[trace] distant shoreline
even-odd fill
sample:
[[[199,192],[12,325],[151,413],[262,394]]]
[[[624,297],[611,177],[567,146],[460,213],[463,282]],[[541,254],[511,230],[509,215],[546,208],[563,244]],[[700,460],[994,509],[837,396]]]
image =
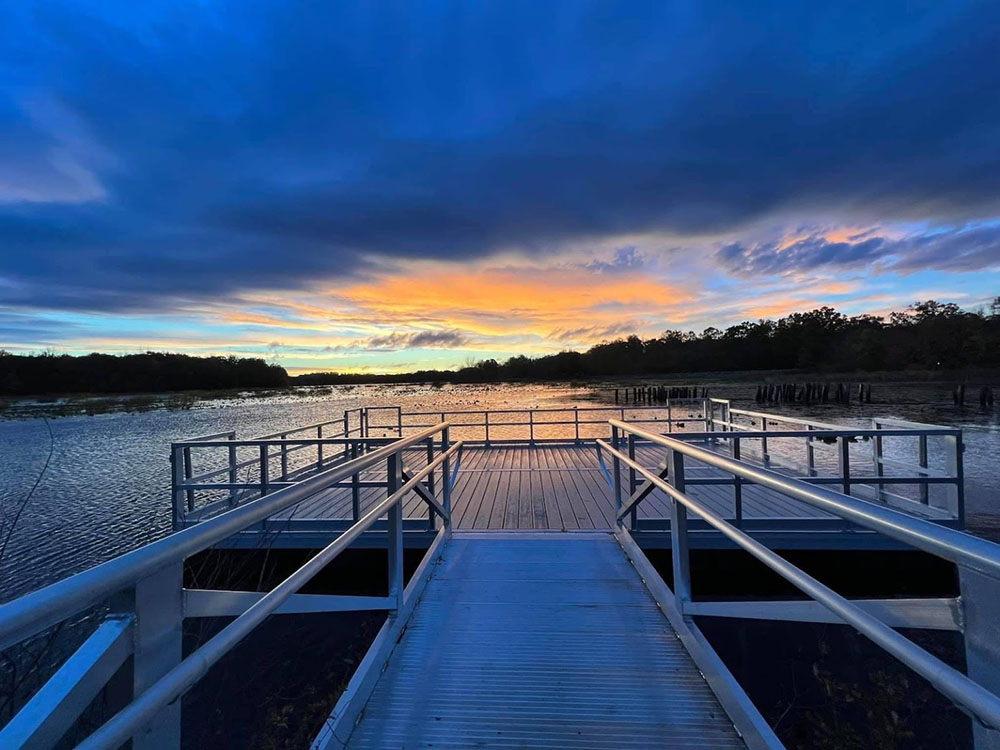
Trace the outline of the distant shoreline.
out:
[[[198,389],[179,391],[151,391],[108,393],[73,392],[69,393],[29,395],[0,398],[0,418],[46,416],[80,416],[119,412],[142,412],[160,409],[189,409],[202,402],[217,400],[255,400],[280,396],[306,398],[335,393],[335,389],[377,385],[389,387],[406,386],[556,386],[611,390],[641,385],[690,386],[723,385],[752,385],[776,383],[892,383],[940,383],[952,386],[959,384],[1000,384],[1000,368],[962,368],[953,370],[917,370],[854,372],[820,372],[809,370],[768,370],[737,372],[698,372],[567,379],[530,379],[465,382],[446,382],[415,379],[387,382],[378,380],[337,384],[317,385],[297,383],[294,377],[285,386],[248,388]]]

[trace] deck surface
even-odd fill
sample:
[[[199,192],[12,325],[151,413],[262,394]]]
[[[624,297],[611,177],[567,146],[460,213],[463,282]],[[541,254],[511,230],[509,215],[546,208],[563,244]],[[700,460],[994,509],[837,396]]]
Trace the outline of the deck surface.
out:
[[[592,748],[741,748],[745,747],[699,671],[610,534],[478,534],[455,534],[428,585],[348,742],[348,748],[467,748],[471,747]]]
[[[600,467],[595,445],[537,445],[533,447],[522,445],[466,446],[452,497],[454,527],[460,530],[609,530],[614,524],[614,496]],[[830,519],[834,517],[764,488],[750,485],[742,488],[744,519]],[[275,516],[273,520],[288,523],[350,519],[351,513],[351,489],[338,488],[321,491],[294,508]],[[687,492],[724,517],[734,517],[734,499],[732,486],[690,486]],[[668,498],[658,489],[639,505],[639,520],[669,519]],[[665,449],[648,446],[637,448],[637,457],[643,465],[653,470],[663,458]],[[427,518],[427,504],[415,495],[405,502],[404,516],[410,519]],[[361,489],[360,505],[363,512],[385,497],[385,487]],[[691,467],[688,476],[725,476],[713,469]],[[372,470],[363,479],[384,482],[385,474]],[[420,455],[414,455],[413,467],[422,466]]]

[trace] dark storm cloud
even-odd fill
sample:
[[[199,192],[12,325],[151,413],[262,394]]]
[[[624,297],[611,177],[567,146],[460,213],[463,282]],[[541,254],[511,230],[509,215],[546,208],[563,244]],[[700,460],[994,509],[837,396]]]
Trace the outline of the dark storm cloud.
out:
[[[817,213],[867,221],[918,220],[951,225],[1000,214],[998,5],[994,3],[859,3],[834,7],[775,3],[582,4],[562,3],[332,4],[328,7],[285,2],[102,4],[88,10],[78,3],[10,4],[0,25],[0,66],[12,84],[0,105],[0,278],[0,302],[25,306],[107,309],[156,308],[194,297],[357,274],[365,256],[471,258],[509,247],[539,253],[562,243],[650,230],[699,235],[733,230],[762,218]],[[885,252],[877,240],[867,239],[845,247],[802,247],[797,263],[865,262]],[[720,258],[741,273],[771,272],[780,262],[729,247]],[[909,262],[949,263],[940,253],[914,241]],[[992,251],[959,251],[972,264]]]
[[[841,242],[832,242],[821,236],[811,236],[784,246],[775,242],[753,244],[731,243],[721,248],[716,255],[717,262],[730,273],[746,277],[779,275],[805,272],[821,268],[857,269],[878,262],[884,270],[907,273],[930,268],[947,271],[964,272],[1000,267],[1000,225],[988,225],[920,234],[899,239],[880,236],[864,236]]]

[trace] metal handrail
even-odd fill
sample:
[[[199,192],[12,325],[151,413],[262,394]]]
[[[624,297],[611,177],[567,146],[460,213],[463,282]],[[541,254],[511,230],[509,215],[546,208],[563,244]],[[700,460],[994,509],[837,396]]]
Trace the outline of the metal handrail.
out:
[[[855,604],[807,574],[683,492],[603,440],[599,440],[598,445],[634,471],[640,474],[679,504],[698,515],[732,541],[929,681],[940,692],[972,713],[979,722],[991,729],[1000,728],[1000,698],[965,675],[946,664]],[[1000,546],[957,531],[874,505],[764,469],[748,465],[675,439],[651,433],[614,419],[611,425],[627,434],[636,435],[668,448],[680,462],[671,459],[676,480],[683,489],[683,457],[687,456],[805,502],[929,552],[993,576],[1000,574]],[[682,611],[685,597],[690,595],[690,580],[677,581],[688,576],[687,561],[677,561],[681,549],[686,550],[686,539],[678,539],[674,550],[675,586]],[[675,513],[678,523],[672,523],[672,535],[686,535],[686,523]],[[633,508],[619,508],[618,526],[622,520]]]
[[[399,437],[335,437],[287,439],[258,439],[211,441],[205,440],[191,441],[181,444],[174,443],[174,447],[181,445],[193,448],[221,447],[230,448],[271,446],[286,447],[285,455],[288,455],[308,447],[320,445],[329,445],[333,446],[363,444],[388,444]],[[177,484],[177,488],[185,488],[193,483],[236,470],[259,464],[259,455],[255,457],[224,466],[190,477],[185,477],[184,481]],[[421,427],[430,427],[434,424],[421,425]]]
[[[390,455],[448,429],[449,423],[443,422],[413,435],[405,437],[345,463],[237,507],[159,540],[4,604],[0,605],[0,650],[26,639],[128,587],[171,564],[177,563],[300,501],[331,484],[338,482],[384,460]]]
[[[689,398],[687,399],[671,399],[659,405],[614,405],[590,407],[570,407],[503,409],[471,410],[452,410],[404,411],[402,416],[436,416],[442,413],[449,414],[480,414],[488,412],[492,414],[517,413],[542,413],[584,411],[622,411],[666,410],[669,403],[680,404],[701,404],[706,399],[700,398]]]
[[[461,442],[457,442],[420,470],[301,567],[270,591],[192,654],[175,666],[102,726],[78,745],[78,750],[101,750],[122,745],[155,716],[158,711],[175,700],[198,682],[209,669],[352,543],[382,516],[399,503],[416,485],[461,448]],[[404,446],[393,444],[394,452],[398,453]],[[450,516],[441,513],[446,522],[450,525]]]
[[[707,398],[690,398],[686,399],[668,399],[665,403],[654,405],[630,406],[620,404],[582,408],[577,406],[540,409],[534,408],[453,410],[397,412],[398,431],[423,427],[428,423],[413,420],[422,417],[437,417],[452,420],[452,427],[479,430],[483,433],[481,439],[467,439],[468,443],[502,444],[527,442],[532,445],[538,442],[549,443],[572,441],[577,444],[594,438],[581,435],[581,428],[607,424],[607,414],[615,413],[624,420],[627,415],[653,412],[666,413],[665,417],[644,418],[640,416],[631,417],[633,422],[652,424],[666,424],[671,432],[674,424],[687,422],[704,424],[707,431],[711,423]],[[522,438],[493,440],[491,436],[498,428],[502,430],[514,428],[527,428],[527,436]],[[555,427],[573,427],[572,434],[559,437],[536,437],[536,431],[549,429]],[[701,411],[699,415],[682,417],[676,416],[674,410],[685,407]],[[496,415],[522,415],[522,419],[490,420]],[[549,418],[535,419],[539,415],[572,415],[572,419]],[[600,413],[605,416],[590,419],[586,416]]]
[[[177,443],[181,443],[207,441],[220,441],[220,439],[235,436],[235,430],[228,431],[224,431],[182,440],[173,442]]]
[[[735,408],[729,408],[729,415],[741,415],[756,418],[766,419],[770,421],[783,422],[794,424],[810,425],[818,429],[842,429],[844,425],[838,425],[817,421],[765,412]]]

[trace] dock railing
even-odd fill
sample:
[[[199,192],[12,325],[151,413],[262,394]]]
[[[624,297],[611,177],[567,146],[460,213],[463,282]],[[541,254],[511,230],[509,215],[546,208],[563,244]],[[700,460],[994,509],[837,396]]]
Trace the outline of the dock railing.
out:
[[[425,579],[425,573],[451,529],[451,464],[463,446],[449,441],[449,424],[444,422],[371,449],[364,454],[85,571],[0,606],[0,650],[15,646],[86,610],[108,603],[111,613],[0,732],[0,747],[47,747],[56,745],[100,691],[112,680],[122,679],[121,667],[128,666],[127,685],[117,685],[131,697],[127,705],[77,746],[91,750],[116,748],[131,739],[135,750],[178,748],[180,743],[180,696],[190,689],[212,666],[272,614],[303,612],[387,610],[390,624],[405,619]],[[240,592],[183,588],[184,560],[337,483],[377,466],[386,467],[386,496],[290,576],[268,592]],[[297,594],[300,588],[383,517],[387,517],[388,596],[378,597]],[[402,501],[414,492],[438,518],[437,534],[417,571],[404,587]],[[233,621],[186,658],[182,658],[181,640],[184,617],[236,616]],[[407,474],[406,457],[439,435],[439,447],[419,469]],[[436,472],[440,472],[440,498],[423,490],[423,483]]]
[[[870,427],[860,428],[777,414],[727,407],[724,415],[716,416],[712,423],[716,430],[729,434],[712,434],[711,439],[715,446],[728,444],[731,457],[744,461],[757,459],[764,467],[778,467],[816,484],[839,485],[843,493],[895,506],[933,519],[954,520],[961,526],[965,516],[962,430],[955,428],[884,418],[872,418]],[[725,480],[717,483],[735,484],[738,505],[741,499],[739,481]]]
[[[671,436],[660,435],[619,420],[612,420],[613,441],[598,440],[599,449],[612,457],[617,526],[616,534],[629,555],[643,558],[624,522],[655,488],[669,497],[673,584],[661,604],[704,641],[689,617],[697,615],[802,621],[841,622],[851,626],[929,681],[933,686],[976,720],[977,745],[983,732],[995,744],[1000,726],[1000,672],[996,659],[995,628],[1000,609],[1000,546],[977,537],[766,468],[752,465]],[[963,602],[966,590],[978,592],[970,608],[955,600],[880,600],[861,602],[848,600],[786,560],[688,493],[691,463],[718,469],[745,483],[753,483],[956,564],[963,582]],[[688,514],[698,517],[801,591],[812,601],[710,602],[693,599],[688,526]],[[940,660],[897,631],[895,627],[936,627],[964,631],[969,677]],[[660,471],[648,469],[621,449],[623,441],[640,440],[663,447],[667,455]],[[622,471],[641,477],[645,482],[627,496],[623,490]]]
[[[400,435],[409,430],[422,429],[435,420],[447,420],[452,424],[457,437],[461,437],[466,444],[475,445],[578,443],[609,435],[608,418],[616,418],[637,424],[663,425],[668,433],[699,426],[704,431],[711,431],[710,398],[669,399],[661,405],[625,406],[621,405],[586,407],[413,411],[400,410],[397,416]]]
[[[249,439],[238,439],[235,430],[178,441],[171,444],[171,491],[174,529],[181,528],[188,523],[198,521],[299,482],[315,473],[357,458],[399,438],[391,435],[368,436],[368,407],[345,411],[343,418],[285,430]],[[328,488],[350,488],[352,495],[352,521],[360,518],[360,495],[365,488],[385,486],[385,480],[366,476],[360,471]],[[427,437],[421,446],[409,448],[411,453],[422,450],[430,458],[435,450],[434,437]],[[433,494],[435,481],[432,474],[426,481],[427,489]]]
[[[480,410],[405,411],[401,406],[365,406],[343,411],[343,417],[250,438],[238,438],[236,430],[174,441],[171,446],[171,490],[173,524],[176,529],[296,483],[314,473],[355,458],[398,437],[415,434],[441,421],[449,421],[452,437],[468,445],[543,444],[583,443],[608,434],[608,419],[614,417],[640,424],[661,426],[668,432],[711,428],[707,398],[673,399],[661,405]],[[358,520],[359,494],[366,488],[385,484],[355,475],[335,487],[352,489],[353,520]],[[425,441],[425,450],[432,451],[431,441]]]

